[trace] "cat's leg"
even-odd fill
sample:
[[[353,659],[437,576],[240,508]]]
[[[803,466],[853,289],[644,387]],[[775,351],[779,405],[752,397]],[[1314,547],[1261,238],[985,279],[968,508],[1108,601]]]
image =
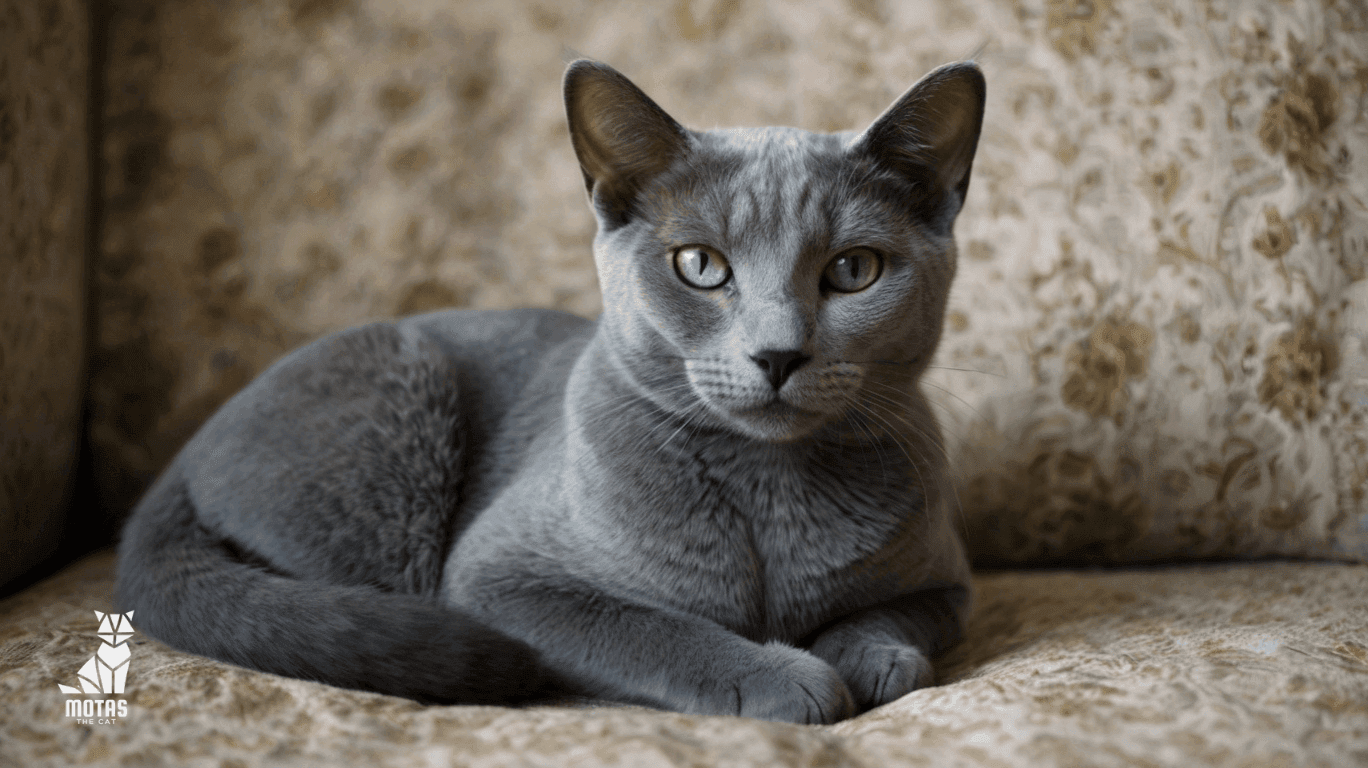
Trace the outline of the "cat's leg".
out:
[[[962,634],[962,607],[965,601],[964,590],[946,589],[915,593],[848,615],[819,632],[810,647],[812,654],[832,665],[850,689],[858,707],[863,710],[890,702],[914,690],[932,685],[935,678],[930,656],[956,643]]]
[[[525,572],[482,581],[477,603],[492,607],[485,620],[543,652],[543,663],[577,691],[593,696],[645,704],[693,714],[733,715],[799,723],[833,723],[854,714],[852,697],[834,668],[808,652],[783,643],[755,643],[705,618],[670,609],[637,604],[605,593],[570,576],[532,576]]]

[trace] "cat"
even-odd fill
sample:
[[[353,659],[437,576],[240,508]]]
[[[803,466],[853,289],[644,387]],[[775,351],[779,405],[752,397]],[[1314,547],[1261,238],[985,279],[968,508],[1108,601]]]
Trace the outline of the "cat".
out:
[[[180,649],[269,672],[429,701],[501,704],[566,693],[707,715],[735,715],[802,723],[832,723],[934,682],[930,658],[960,638],[971,599],[968,563],[957,533],[939,429],[918,383],[939,341],[956,255],[951,228],[965,197],[983,116],[985,84],[976,64],[956,62],[929,73],[862,132],[820,134],[789,128],[688,130],[607,64],[582,59],[570,64],[562,82],[570,135],[599,228],[592,249],[605,307],[597,322],[550,310],[442,311],[348,329],[308,344],[276,362],[204,423],[137,505],[120,541],[117,600],[146,633]]]

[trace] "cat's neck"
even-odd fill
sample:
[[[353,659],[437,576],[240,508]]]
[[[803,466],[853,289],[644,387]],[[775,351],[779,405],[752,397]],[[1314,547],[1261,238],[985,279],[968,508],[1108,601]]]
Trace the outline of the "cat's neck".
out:
[[[652,384],[633,372],[621,353],[624,343],[600,326],[571,371],[564,402],[564,419],[568,451],[572,456],[584,452],[600,454],[631,445],[635,450],[659,452],[681,449],[687,442],[696,442],[701,438],[709,440],[746,440],[741,436],[704,425],[696,412],[677,413],[662,402],[657,390],[671,391],[684,384]]]

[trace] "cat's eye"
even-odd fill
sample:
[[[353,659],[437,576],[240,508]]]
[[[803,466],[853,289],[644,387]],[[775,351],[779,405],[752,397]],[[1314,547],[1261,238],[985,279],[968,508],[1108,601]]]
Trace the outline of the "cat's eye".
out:
[[[844,252],[835,257],[827,266],[823,274],[824,280],[830,288],[839,292],[850,293],[861,291],[868,287],[878,279],[882,270],[882,258],[870,249],[856,248]]]
[[[686,284],[699,289],[711,289],[719,287],[728,281],[731,275],[731,269],[726,259],[714,249],[704,246],[686,246],[674,251],[674,266],[678,275]]]

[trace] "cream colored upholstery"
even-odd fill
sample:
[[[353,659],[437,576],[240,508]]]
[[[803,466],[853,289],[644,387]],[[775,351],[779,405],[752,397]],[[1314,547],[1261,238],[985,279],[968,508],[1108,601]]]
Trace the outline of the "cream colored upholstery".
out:
[[[979,602],[966,643],[940,660],[939,685],[831,727],[796,726],[729,717],[696,717],[588,702],[557,702],[522,708],[421,706],[411,702],[253,672],[180,653],[137,635],[132,641],[126,717],[113,724],[79,725],[67,717],[57,683],[73,684],[77,671],[99,646],[93,609],[108,610],[113,557],[107,553],[82,561],[62,575],[0,605],[0,765],[345,766],[850,766],[864,768],[975,766],[1352,766],[1368,761],[1368,565],[1272,562],[1116,570],[1004,571],[977,576]]]

